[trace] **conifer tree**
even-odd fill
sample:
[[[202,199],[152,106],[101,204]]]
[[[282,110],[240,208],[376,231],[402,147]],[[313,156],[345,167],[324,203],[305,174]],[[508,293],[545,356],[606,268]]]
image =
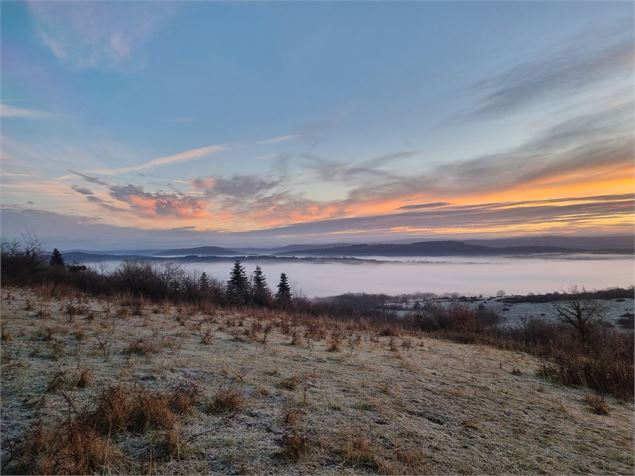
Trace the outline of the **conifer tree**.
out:
[[[64,261],[62,255],[57,248],[55,248],[52,253],[49,264],[51,265],[49,266],[64,266]]]
[[[252,300],[256,305],[260,306],[264,306],[268,304],[271,300],[271,292],[267,283],[264,275],[260,266],[256,266],[255,270],[252,276]]]
[[[226,296],[228,301],[233,304],[245,304],[249,303],[250,291],[248,279],[244,268],[238,259],[236,260],[230,274],[230,278],[226,285]]]
[[[201,291],[205,292],[209,290],[209,279],[206,273],[204,272],[200,275],[199,282],[199,287]]]
[[[280,277],[280,281],[277,287],[276,300],[277,304],[283,307],[288,307],[291,305],[291,301],[292,295],[290,285],[289,286],[287,275],[283,272]]]

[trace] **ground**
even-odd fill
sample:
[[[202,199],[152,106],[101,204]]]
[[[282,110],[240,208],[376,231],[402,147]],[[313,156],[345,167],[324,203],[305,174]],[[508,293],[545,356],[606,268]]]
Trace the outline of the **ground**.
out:
[[[421,474],[458,473],[543,473],[632,474],[634,469],[633,446],[633,404],[606,397],[608,415],[595,414],[585,399],[589,389],[563,387],[537,376],[540,361],[526,354],[432,339],[404,333],[398,336],[383,335],[375,329],[318,321],[314,327],[295,321],[292,315],[270,312],[243,312],[136,303],[128,298],[98,299],[43,289],[31,291],[10,288],[2,290],[2,463],[10,468],[20,442],[29,436],[36,421],[53,427],[72,414],[92,411],[96,397],[108,386],[120,385],[128,389],[148,388],[168,393],[179,386],[195,386],[199,391],[192,407],[178,415],[179,450],[168,457],[153,458],[150,449],[162,431],[154,429],[138,434],[123,432],[107,440],[122,451],[126,458],[100,469],[105,472],[212,473],[329,474],[390,473]],[[215,405],[219,395],[233,393],[237,400],[226,407]],[[76,377],[83,371],[88,377],[80,386]]]
[[[417,306],[423,306],[427,302],[443,306],[460,305],[465,305],[472,309],[476,309],[481,306],[488,310],[494,311],[502,317],[501,326],[517,326],[525,320],[540,319],[549,322],[558,322],[554,309],[554,305],[566,305],[567,301],[533,302],[506,302],[504,297],[487,297],[485,298],[477,298],[472,301],[462,301],[456,298],[439,298],[426,300],[418,299],[409,299],[405,301],[395,301],[391,303],[397,310],[397,315],[403,316],[417,311]],[[602,299],[598,301],[602,308],[604,322],[620,332],[628,330],[619,324],[620,319],[632,315],[635,304],[634,298],[618,298],[616,299]]]

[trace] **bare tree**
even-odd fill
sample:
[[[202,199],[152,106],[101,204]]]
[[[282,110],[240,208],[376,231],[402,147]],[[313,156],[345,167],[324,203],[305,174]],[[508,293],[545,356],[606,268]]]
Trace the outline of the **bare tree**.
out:
[[[553,305],[554,313],[559,321],[575,330],[583,342],[588,342],[593,332],[604,319],[605,315],[604,307],[596,300],[591,298],[585,289],[580,290],[576,287],[572,287],[566,294],[567,298],[564,302]]]

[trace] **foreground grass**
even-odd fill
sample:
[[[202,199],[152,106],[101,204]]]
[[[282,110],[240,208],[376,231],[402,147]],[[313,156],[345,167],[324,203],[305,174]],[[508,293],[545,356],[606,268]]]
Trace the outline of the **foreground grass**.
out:
[[[542,362],[526,354],[426,338],[414,334],[384,335],[361,325],[316,320],[312,325],[275,312],[236,313],[211,309],[203,314],[192,308],[94,299],[77,294],[58,297],[21,289],[2,289],[2,472],[77,473],[148,473],[181,474],[219,472],[435,474],[442,473],[633,473],[633,404],[591,394],[588,389],[563,387],[537,376]]]

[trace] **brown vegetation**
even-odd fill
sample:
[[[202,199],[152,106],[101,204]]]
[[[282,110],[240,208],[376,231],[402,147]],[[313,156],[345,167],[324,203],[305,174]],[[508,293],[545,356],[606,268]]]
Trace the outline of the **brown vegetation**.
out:
[[[103,301],[77,291],[73,286],[45,284],[31,288],[3,289],[3,328],[11,335],[2,345],[3,473],[198,473],[221,472],[332,473],[340,471],[389,474],[470,473],[558,473],[581,472],[625,473],[632,472],[632,344],[627,337],[598,326],[587,343],[571,328],[531,320],[519,329],[501,330],[490,323],[491,317],[472,309],[423,309],[418,319],[389,322],[379,319],[263,308],[208,306],[183,301],[155,300],[123,293]],[[49,317],[34,319],[34,310],[42,310]],[[204,345],[206,335],[213,336],[212,346]],[[576,385],[597,389],[596,396]],[[69,321],[68,305],[76,310]]]

